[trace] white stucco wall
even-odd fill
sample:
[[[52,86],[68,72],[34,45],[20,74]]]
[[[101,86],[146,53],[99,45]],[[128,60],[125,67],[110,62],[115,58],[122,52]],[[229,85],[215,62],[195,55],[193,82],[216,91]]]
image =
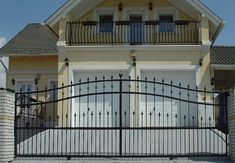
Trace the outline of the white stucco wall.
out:
[[[8,69],[9,62],[9,58],[7,57],[2,57],[1,59],[0,57],[1,62],[0,60],[0,88],[5,88],[6,86],[6,81],[7,75],[6,70],[7,72],[6,67]]]

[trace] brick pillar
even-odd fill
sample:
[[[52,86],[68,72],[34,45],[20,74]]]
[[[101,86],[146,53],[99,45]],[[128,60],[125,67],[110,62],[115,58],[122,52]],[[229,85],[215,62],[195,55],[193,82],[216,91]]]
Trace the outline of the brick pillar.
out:
[[[235,161],[235,87],[230,93],[230,95],[228,99],[228,125],[229,141],[229,155],[231,159]]]
[[[15,95],[13,92],[13,91],[0,88],[0,163],[5,163],[10,162],[14,160],[14,112],[15,108],[14,104],[15,100]]]

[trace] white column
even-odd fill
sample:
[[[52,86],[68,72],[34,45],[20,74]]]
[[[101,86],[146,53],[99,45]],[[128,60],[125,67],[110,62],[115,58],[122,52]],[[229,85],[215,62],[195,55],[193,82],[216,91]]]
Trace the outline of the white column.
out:
[[[0,87],[0,161],[1,163],[5,163],[10,162],[14,160],[14,109],[15,111],[14,107],[15,97],[14,93],[8,90],[2,89]]]

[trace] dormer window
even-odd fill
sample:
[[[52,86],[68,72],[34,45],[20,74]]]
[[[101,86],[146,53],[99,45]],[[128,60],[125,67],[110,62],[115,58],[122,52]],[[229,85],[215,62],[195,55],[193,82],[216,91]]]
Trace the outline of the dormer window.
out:
[[[99,18],[100,25],[99,28],[99,32],[104,33],[112,33],[113,31],[113,15],[100,15]]]
[[[174,20],[173,15],[159,15],[160,26],[159,31],[162,32],[174,32]]]

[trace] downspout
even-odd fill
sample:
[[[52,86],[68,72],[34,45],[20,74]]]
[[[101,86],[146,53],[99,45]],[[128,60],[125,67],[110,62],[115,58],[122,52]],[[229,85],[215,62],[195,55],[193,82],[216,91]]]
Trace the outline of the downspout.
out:
[[[210,47],[210,50],[212,48],[215,42],[217,37],[218,37],[219,34],[222,30],[225,24],[225,22],[224,22],[220,23],[220,24],[215,33],[212,39],[212,43]]]
[[[2,56],[0,59],[0,62],[3,66],[7,74],[8,70],[8,69],[2,60]]]

